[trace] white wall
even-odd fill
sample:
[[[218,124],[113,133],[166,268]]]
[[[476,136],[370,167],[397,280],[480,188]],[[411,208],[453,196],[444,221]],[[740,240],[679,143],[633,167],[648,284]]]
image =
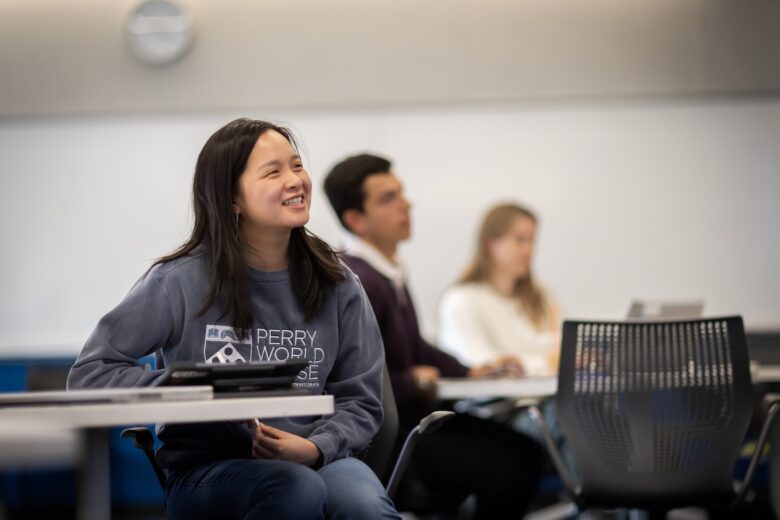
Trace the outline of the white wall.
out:
[[[402,250],[412,270],[412,282],[426,331],[433,331],[437,298],[467,262],[479,216],[495,201],[513,199],[532,205],[543,219],[535,269],[569,316],[621,318],[632,298],[704,298],[710,314],[741,312],[751,327],[780,326],[780,99],[719,99],[704,100],[518,104],[251,113],[291,124],[302,136],[308,165],[317,186],[310,228],[336,243],[340,232],[320,188],[323,172],[343,155],[366,149],[391,156],[414,204],[415,237]],[[76,354],[101,315],[118,302],[153,259],[175,248],[188,235],[191,176],[196,155],[211,132],[242,112],[197,114],[0,120],[0,315],[0,354]]]

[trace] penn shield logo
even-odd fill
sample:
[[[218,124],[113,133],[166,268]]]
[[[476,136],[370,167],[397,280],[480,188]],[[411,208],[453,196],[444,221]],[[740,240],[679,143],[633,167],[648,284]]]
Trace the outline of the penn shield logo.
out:
[[[204,342],[204,358],[207,363],[246,363],[251,361],[252,351],[252,346],[251,335],[247,335],[243,338],[239,338],[233,327],[220,325],[207,325]]]

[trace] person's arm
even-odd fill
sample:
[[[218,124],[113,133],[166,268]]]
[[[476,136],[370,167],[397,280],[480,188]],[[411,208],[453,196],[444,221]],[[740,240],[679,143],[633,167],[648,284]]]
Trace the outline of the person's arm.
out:
[[[417,365],[430,366],[435,366],[443,377],[466,377],[469,373],[469,367],[462,364],[453,356],[430,344],[418,333],[417,342]]]
[[[493,348],[491,339],[483,324],[479,322],[477,310],[474,305],[475,301],[459,287],[454,287],[447,291],[441,301],[439,309],[439,328],[438,341],[441,348],[457,357],[463,363],[469,365],[479,365],[495,361],[499,357]]]
[[[441,376],[446,377],[463,377],[467,376],[469,372],[469,368],[461,363],[453,356],[431,344],[421,335],[419,323],[414,331],[416,344],[414,349],[416,365],[431,366],[437,368]],[[410,295],[408,297],[416,323],[417,315]]]
[[[556,303],[551,301],[547,295],[549,304],[548,311],[550,332],[549,333],[549,341],[550,343],[547,357],[547,361],[550,369],[550,373],[557,374],[560,360],[561,344],[561,333],[560,312]]]
[[[147,386],[162,374],[162,370],[152,370],[138,364],[138,359],[159,349],[168,341],[176,327],[171,303],[157,275],[152,271],[139,281],[121,303],[102,318],[90,336],[69,373],[67,381],[67,389],[111,387],[134,387]]]
[[[464,329],[469,337],[465,339],[474,341],[477,346],[477,354],[484,354],[468,356],[471,359],[459,359],[444,350],[433,346],[420,336],[418,350],[420,362],[425,366],[436,366],[443,377],[474,377],[497,376],[520,376],[524,374],[525,370],[521,361],[517,356],[505,355],[496,355],[493,351],[491,339],[474,317],[474,313],[470,313],[469,322]],[[471,311],[468,306],[465,311]]]
[[[383,417],[381,399],[384,358],[382,339],[368,299],[361,285],[353,278],[341,286],[346,290],[345,303],[340,311],[338,328],[340,341],[337,358],[325,384],[325,392],[334,396],[334,414],[317,422],[308,440],[317,446],[322,455],[321,462],[325,464],[337,459],[354,455],[365,448],[378,429]]]
[[[549,325],[550,331],[557,334],[560,330],[561,325],[560,320],[560,312],[557,305],[553,302],[551,302],[548,307]]]
[[[284,460],[299,463],[311,467],[321,465],[322,454],[320,450],[311,440],[271,426],[258,421],[252,443],[252,456],[259,458],[277,460]]]
[[[402,409],[419,399],[418,385],[413,371],[413,367],[406,362],[405,358],[410,350],[414,349],[415,345],[401,344],[401,340],[396,337],[396,333],[389,325],[390,319],[389,315],[392,311],[390,302],[393,298],[389,287],[382,277],[360,261],[353,259],[349,262],[347,257],[347,262],[357,275],[364,289],[372,308],[381,333],[385,354],[385,358],[395,400],[398,408]]]
[[[418,397],[418,385],[413,371],[413,367],[397,369],[393,371],[388,363],[388,368],[392,387],[393,389],[394,397],[399,408],[405,408],[408,403],[417,401]]]

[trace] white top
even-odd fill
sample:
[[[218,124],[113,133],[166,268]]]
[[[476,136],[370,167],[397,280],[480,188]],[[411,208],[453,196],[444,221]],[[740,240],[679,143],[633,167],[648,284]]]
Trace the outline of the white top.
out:
[[[439,347],[455,356],[464,364],[474,366],[490,362],[502,356],[517,356],[523,363],[527,376],[553,375],[555,371],[551,363],[555,362],[558,348],[558,332],[550,329],[550,324],[545,322],[543,330],[538,330],[520,308],[516,299],[499,294],[493,287],[486,283],[466,283],[453,286],[446,291],[442,298],[439,309],[439,330],[438,343]]]

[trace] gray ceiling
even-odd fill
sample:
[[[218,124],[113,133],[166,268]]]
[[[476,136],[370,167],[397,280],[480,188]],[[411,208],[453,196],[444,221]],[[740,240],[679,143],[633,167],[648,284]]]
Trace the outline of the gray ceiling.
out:
[[[772,0],[265,0],[179,0],[195,17],[196,39],[190,54],[169,67],[151,68],[136,63],[124,46],[123,23],[138,0],[5,0],[0,3],[0,117],[35,115],[290,106],[308,107],[601,96],[645,96],[723,93],[774,93],[780,90],[780,2]]]

